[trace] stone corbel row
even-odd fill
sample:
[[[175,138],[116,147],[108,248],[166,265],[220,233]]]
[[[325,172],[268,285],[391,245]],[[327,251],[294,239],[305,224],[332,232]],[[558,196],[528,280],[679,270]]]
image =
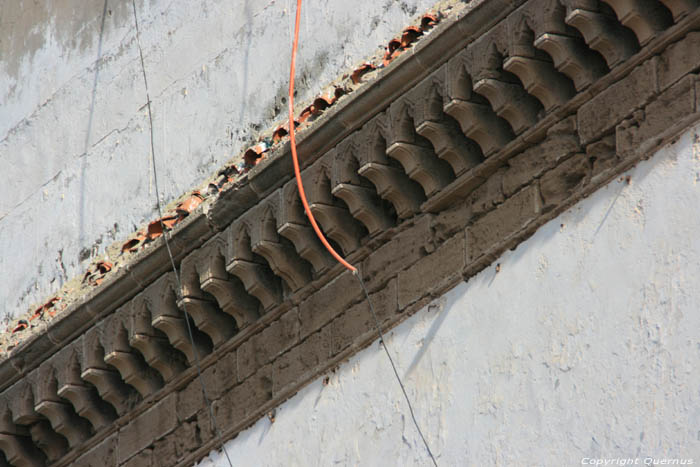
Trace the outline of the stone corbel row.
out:
[[[310,208],[328,238],[344,257],[353,254],[369,241],[422,211],[424,203],[459,177],[477,169],[503,147],[638,50],[656,34],[698,7],[698,0],[530,0],[401,97],[302,171]],[[264,315],[289,300],[332,267],[335,263],[316,237],[299,202],[296,183],[293,179],[232,222],[228,227],[181,261],[179,281],[169,272],[3,393],[0,402],[0,448],[13,466],[45,465],[58,459],[159,390],[194,363],[195,353],[207,355]],[[474,177],[474,189],[484,178]]]
[[[185,369],[194,357],[183,314],[177,307],[175,276],[169,272],[124,306],[88,330],[86,334],[62,349],[23,379],[4,392],[0,401],[0,448],[11,465],[24,466],[44,465],[55,461],[130,410],[141,400],[155,392]],[[211,352],[211,342],[195,328],[195,344],[202,353]]]
[[[637,51],[652,35],[669,26],[697,6],[693,1],[642,1],[546,0],[528,2],[429,76],[308,167],[302,173],[310,208],[326,235],[344,256],[352,255],[366,241],[420,212],[424,202],[458,177],[479,168],[480,164],[538,121]],[[325,272],[333,263],[308,224],[297,197],[295,181],[291,181],[234,221],[228,228],[182,262],[183,289],[180,303],[215,348]]]
[[[292,180],[238,218],[221,233],[182,261],[182,304],[198,328],[208,335],[215,347],[327,271],[335,263],[311,230],[298,198],[296,182]],[[310,208],[324,232],[343,256],[351,255],[366,241],[420,212],[421,203],[434,191],[455,176],[450,164],[438,156],[429,141],[418,133],[410,116],[402,106],[381,114],[304,170],[302,176]],[[471,148],[470,164],[478,163],[478,149],[463,136],[456,123],[435,118],[429,131],[441,131],[451,139],[440,147],[441,154],[449,152],[455,155],[452,160],[462,162],[463,144]]]
[[[460,188],[459,195],[464,196],[484,180],[485,173],[480,172],[480,163],[501,150],[518,136],[535,125],[546,115],[560,108],[572,98],[635,53],[658,33],[671,26],[698,7],[698,1],[622,0],[547,0],[527,2],[488,32],[470,44],[391,106],[384,117],[391,123],[383,128],[394,128],[388,141],[387,155],[400,162],[410,178],[421,185],[426,199],[437,194],[459,176],[467,185]],[[427,203],[437,206],[446,205],[444,200],[438,203]],[[434,155],[446,164],[437,164]]]

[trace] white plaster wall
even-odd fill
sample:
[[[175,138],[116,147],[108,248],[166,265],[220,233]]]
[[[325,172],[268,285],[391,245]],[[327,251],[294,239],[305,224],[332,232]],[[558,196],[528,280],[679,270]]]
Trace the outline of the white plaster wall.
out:
[[[615,181],[546,225],[514,251],[506,252],[496,263],[395,328],[387,339],[429,442],[441,466],[564,466],[609,460],[607,465],[655,465],[663,459],[700,463],[700,214],[700,125],[629,172],[630,184]],[[265,418],[226,444],[235,466],[430,465],[384,353],[376,342],[331,374],[329,386],[316,380],[278,408],[274,424]],[[200,466],[228,466],[221,453],[213,452]]]
[[[136,44],[131,0],[62,0],[50,1],[0,0],[0,257],[0,318],[10,319],[57,290],[69,278],[79,274],[106,245],[125,237],[156,215],[144,88]],[[166,203],[205,180],[263,131],[285,118],[294,5],[293,0],[136,0],[154,115],[155,146],[162,195]],[[321,88],[379,49],[417,17],[429,9],[436,0],[306,0],[302,10],[301,46],[296,67],[299,104],[317,94]]]

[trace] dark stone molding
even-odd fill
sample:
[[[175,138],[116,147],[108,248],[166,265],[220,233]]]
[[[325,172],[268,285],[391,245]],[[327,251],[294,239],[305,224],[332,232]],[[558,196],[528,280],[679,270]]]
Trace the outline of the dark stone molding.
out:
[[[528,0],[474,2],[467,14],[444,24],[379,75],[377,81],[359,89],[300,135],[299,149],[304,163],[303,177],[311,207],[327,235],[362,272],[384,328],[390,328],[440,294],[484,268],[508,248],[516,246],[543,224],[651,153],[700,119],[700,5],[691,0],[663,1]],[[4,381],[0,398],[0,447],[10,465],[152,465],[189,465],[216,446],[192,363],[194,350],[187,335],[183,309],[196,329],[194,346],[199,353],[218,421],[227,440],[313,380],[376,339],[357,280],[330,259],[307,225],[297,199],[286,146],[251,171],[247,179],[192,216],[174,231],[172,244],[182,281],[182,291],[177,287],[162,240],[108,280],[72,310],[61,315],[42,332],[13,351],[0,366]]]

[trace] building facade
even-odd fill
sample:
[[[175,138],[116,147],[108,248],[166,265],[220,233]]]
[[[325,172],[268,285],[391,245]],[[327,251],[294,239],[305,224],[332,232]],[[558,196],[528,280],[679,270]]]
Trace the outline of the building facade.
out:
[[[694,286],[700,255],[697,237],[700,169],[700,6],[692,0],[609,1],[585,0],[488,1],[304,4],[301,35],[298,146],[310,208],[333,243],[359,269],[425,437],[440,465],[694,464],[700,461],[699,294]],[[9,465],[228,465],[222,444],[234,465],[426,465],[430,462],[378,339],[374,320],[356,277],[335,263],[313,235],[299,203],[284,118],[292,5],[275,3],[139,3],[101,1],[84,8],[5,7],[5,52],[2,158],[13,162],[0,224],[7,328],[1,362],[0,449]],[[157,215],[144,71],[152,104],[155,162],[166,213]]]

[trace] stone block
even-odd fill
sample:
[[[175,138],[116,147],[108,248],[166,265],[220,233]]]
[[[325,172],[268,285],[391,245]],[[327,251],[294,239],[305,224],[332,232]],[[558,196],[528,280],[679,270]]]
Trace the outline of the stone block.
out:
[[[538,185],[531,185],[524,188],[495,209],[479,219],[466,229],[467,262],[471,262],[486,253],[529,224],[539,213],[541,209],[541,204]]]
[[[115,465],[116,461],[117,434],[113,434],[99,443],[99,444],[91,449],[76,460],[75,464],[85,467],[101,467]]]
[[[203,407],[205,407],[204,400],[201,389],[201,384],[197,379],[193,379],[190,383],[177,393],[178,402],[177,405],[177,416],[180,421],[184,421],[191,418]]]
[[[238,348],[237,357],[238,373],[238,377],[241,381],[243,380],[255,372],[257,368],[261,367],[264,363],[261,356],[256,355],[256,348],[254,340],[255,336],[251,336],[250,338],[241,344]]]
[[[286,312],[277,320],[272,323],[267,327],[258,335],[257,344],[258,348],[265,354],[267,361],[272,360],[298,342],[300,334],[300,321],[298,307]]]
[[[635,112],[632,118],[621,123],[616,129],[617,148],[620,154],[625,154],[633,152],[642,144],[660,136],[663,132],[675,123],[696,112],[696,99],[697,75],[689,75],[677,82],[662,93],[642,111]]]
[[[182,425],[176,430],[163,438],[154,442],[152,449],[152,465],[155,467],[167,467],[176,465],[179,457],[176,447],[177,443],[175,436],[180,435],[179,429]]]
[[[700,69],[700,31],[691,31],[684,38],[666,48],[660,56],[658,63],[658,73],[660,90],[664,90],[687,74]]]
[[[273,387],[272,378],[272,365],[267,365],[227,392],[219,399],[213,402],[213,408],[217,423],[219,427],[229,427],[243,421],[262,405],[271,400]],[[207,409],[198,412],[198,424],[203,443],[211,438],[212,434]]]
[[[332,352],[335,355],[354,343],[365,334],[370,333],[376,334],[376,326],[374,318],[371,313],[368,302],[364,300],[351,308],[332,321],[330,325],[331,332]],[[398,311],[397,292],[396,280],[391,280],[387,285],[376,293],[370,294],[370,298],[380,324],[387,320]]]
[[[237,367],[237,351],[233,350],[219,358],[214,366],[207,369],[203,374],[204,379],[211,394],[209,397],[215,399],[228,390],[238,382]]]
[[[440,243],[450,238],[456,233],[463,230],[472,218],[472,213],[471,206],[462,200],[458,200],[445,209],[434,215],[431,226],[433,235],[432,242],[425,249],[425,255],[435,250],[435,244]]]
[[[208,397],[213,400],[218,398],[238,382],[237,359],[237,352],[234,350],[220,357],[215,364],[203,370],[202,375],[207,391]],[[177,412],[178,420],[182,422],[191,419],[205,404],[201,389],[201,384],[197,375],[187,386],[178,392]]]
[[[340,312],[359,299],[362,293],[356,278],[349,271],[345,271],[332,281],[311,296],[299,305],[299,317],[301,326],[300,333],[300,338],[303,339],[311,333],[319,329],[327,323]]]
[[[596,177],[601,174],[605,174],[608,170],[612,169],[618,164],[620,159],[617,154],[616,145],[616,137],[613,135],[608,135],[599,141],[592,143],[586,147],[586,154],[592,163],[592,182],[596,182]]]
[[[401,310],[408,305],[438,289],[443,285],[461,277],[464,268],[466,264],[465,239],[464,234],[459,233],[443,243],[431,254],[423,258],[412,266],[398,275],[398,306]]]
[[[168,396],[140,415],[119,431],[118,438],[118,460],[120,464],[124,462],[150,445],[157,439],[165,435],[176,428],[178,423],[177,412],[177,403],[178,399],[177,394],[173,393]]]
[[[216,435],[210,420],[210,414],[208,408],[204,407],[196,414],[194,420],[198,426],[201,444],[204,444],[212,440]],[[227,407],[223,400],[228,400],[225,394],[219,401],[214,401],[212,409],[221,412],[222,407]],[[224,416],[224,419],[230,419],[231,416],[229,412],[228,414],[222,412],[221,415]],[[216,411],[217,423],[218,421],[219,413]],[[228,415],[228,418],[225,418]]]
[[[361,271],[364,280],[371,289],[383,284],[399,272],[424,256],[428,252],[433,250],[431,217],[427,214],[416,219],[412,225],[396,235],[388,242],[377,249],[367,258],[362,262]],[[361,291],[356,278],[353,290]]]
[[[238,377],[241,381],[294,345],[299,341],[300,327],[298,307],[286,312],[278,319],[271,323],[260,332],[253,336],[241,345],[238,350]]]
[[[473,217],[478,217],[492,210],[496,206],[504,201],[505,197],[503,191],[503,179],[506,169],[502,168],[490,175],[487,180],[473,191],[467,198],[467,202],[471,207]]]
[[[177,429],[163,438],[155,442],[153,448],[153,462],[154,466],[163,467],[169,467],[177,464],[179,460],[201,446],[202,442],[200,432],[201,431],[196,421],[181,423]]]
[[[273,369],[273,391],[276,395],[282,390],[303,380],[327,362],[331,355],[331,340],[330,326],[325,326],[324,328],[310,335],[302,342],[285,353],[272,363]]]
[[[134,456],[124,463],[119,465],[122,467],[154,467],[153,458],[153,452],[152,448],[147,448],[149,449],[145,449]]]
[[[588,102],[581,106],[578,111],[578,125],[581,143],[585,145],[599,138],[625,118],[632,114],[635,110],[644,106],[658,91],[658,86],[656,74],[656,67],[657,57],[653,57],[636,67],[629,75],[602,91]]]
[[[624,120],[616,127],[615,134],[615,142],[617,153],[622,154],[633,153],[638,145],[638,139],[639,126],[646,116],[643,108],[634,112],[634,114],[629,118]]]
[[[640,135],[643,141],[658,135],[674,123],[696,111],[696,97],[695,88],[698,75],[689,75],[682,79],[671,87],[667,89],[645,108],[645,118],[643,123],[640,127]],[[698,52],[698,64],[700,67],[700,52]]]
[[[509,167],[503,177],[503,191],[506,196],[510,196],[523,186],[528,184],[547,170],[553,167],[561,160],[580,150],[577,137],[573,134],[557,134],[550,136],[541,143],[527,149],[508,161]]]
[[[544,210],[549,210],[559,205],[585,184],[591,173],[591,166],[589,158],[584,153],[579,153],[568,159],[543,175],[541,180],[540,187]]]

